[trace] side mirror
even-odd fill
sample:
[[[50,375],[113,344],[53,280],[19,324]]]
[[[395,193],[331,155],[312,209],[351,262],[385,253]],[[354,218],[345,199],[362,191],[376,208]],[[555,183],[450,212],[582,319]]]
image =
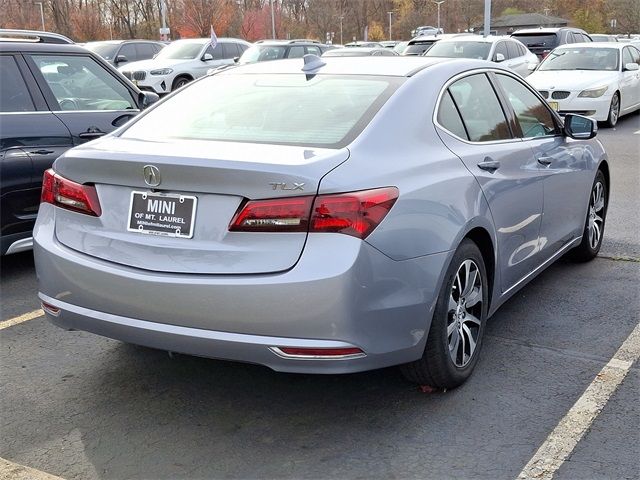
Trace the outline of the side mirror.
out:
[[[209,53],[205,53],[202,57],[201,60],[207,62],[205,61],[209,61],[213,60],[213,56]]]
[[[155,103],[160,99],[159,95],[153,92],[141,91],[138,97],[138,103],[141,110],[143,110]]]
[[[122,55],[117,55],[114,60],[114,64],[124,63],[128,62],[128,60],[126,56]]]
[[[240,57],[237,56],[233,58],[234,63],[238,63],[238,62],[240,58]]]
[[[637,71],[640,69],[640,65],[639,65],[635,63],[626,63],[624,66],[623,72],[624,71]]]
[[[564,126],[563,130],[566,136],[571,138],[584,140],[594,138],[597,133],[597,122],[590,118],[573,114],[566,114],[564,118]]]
[[[504,54],[500,53],[498,53],[495,55],[495,59],[494,61],[498,63],[502,62],[506,59],[505,58]]]

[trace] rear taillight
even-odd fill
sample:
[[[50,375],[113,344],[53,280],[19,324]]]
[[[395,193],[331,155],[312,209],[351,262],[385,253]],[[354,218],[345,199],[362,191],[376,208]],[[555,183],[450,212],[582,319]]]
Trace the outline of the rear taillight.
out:
[[[101,216],[101,209],[96,190],[94,186],[82,185],[67,179],[55,173],[51,168],[44,173],[41,197],[41,203],[49,203],[59,207],[77,212],[94,216]]]
[[[230,224],[229,231],[260,232],[305,232],[317,233],[324,232],[341,233],[364,239],[372,232],[388,213],[398,197],[398,190],[394,186],[377,189],[346,193],[325,195],[249,201],[243,205]]]

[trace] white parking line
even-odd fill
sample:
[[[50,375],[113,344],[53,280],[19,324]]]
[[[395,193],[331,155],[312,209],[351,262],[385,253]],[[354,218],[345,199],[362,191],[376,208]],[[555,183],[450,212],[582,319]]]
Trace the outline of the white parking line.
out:
[[[64,480],[60,477],[56,476],[14,463],[0,457],[0,478],[4,480]]]
[[[43,309],[39,309],[34,311],[27,313],[17,317],[12,318],[8,320],[0,322],[0,330],[31,320],[39,317],[44,315]]]
[[[640,359],[640,324],[638,324],[627,338],[613,357],[597,375],[582,395],[550,434],[518,476],[519,480],[529,479],[544,480],[552,479],[555,473],[574,449],[625,377],[636,360]]]

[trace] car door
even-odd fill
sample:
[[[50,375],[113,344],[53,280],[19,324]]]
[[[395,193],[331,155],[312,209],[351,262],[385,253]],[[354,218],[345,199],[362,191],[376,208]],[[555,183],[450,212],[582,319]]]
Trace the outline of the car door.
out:
[[[440,135],[443,141],[451,151],[461,159],[480,184],[493,218],[497,237],[498,263],[501,273],[501,287],[503,292],[509,289],[530,273],[538,263],[539,237],[543,204],[543,178],[530,148],[519,138],[514,137],[512,122],[506,115],[486,73],[475,73],[456,80],[450,84],[442,96],[439,105],[437,123],[451,134]]]
[[[635,63],[632,49],[637,52],[636,48],[627,46],[623,48],[622,53],[621,75],[620,86],[620,99],[621,103],[620,108],[622,113],[634,109],[639,100],[640,95],[638,91],[640,88],[640,70],[627,70],[626,65],[630,63]]]
[[[125,123],[139,112],[135,91],[113,70],[102,64],[90,55],[78,54],[69,55],[63,54],[33,54],[24,55],[32,71],[40,86],[50,108],[57,117],[61,119],[71,132],[74,144],[80,144],[107,134]]]
[[[51,166],[54,160],[72,145],[70,132],[60,120],[50,112],[42,96],[21,55],[2,54],[0,58],[0,202],[2,243],[0,253],[4,253],[15,241],[29,237],[34,224],[39,204],[43,170]]]
[[[540,175],[544,178],[544,191],[543,214],[540,232],[540,262],[544,262],[581,235],[584,227],[587,199],[576,192],[588,192],[593,178],[593,161],[587,144],[564,137],[561,127],[548,105],[521,80],[508,74],[496,73],[494,77],[514,113],[519,133],[523,140],[524,144],[530,148]]]
[[[528,70],[528,65],[526,61],[526,57],[522,55],[517,44],[513,41],[507,40],[504,42],[507,48],[508,54],[507,59],[508,57],[507,63],[508,67],[523,77],[530,73]]]

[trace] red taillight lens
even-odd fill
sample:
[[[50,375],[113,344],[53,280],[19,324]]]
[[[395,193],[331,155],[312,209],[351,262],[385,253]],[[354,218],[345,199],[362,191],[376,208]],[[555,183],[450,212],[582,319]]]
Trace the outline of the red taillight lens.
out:
[[[50,169],[44,172],[41,200],[42,203],[49,203],[65,209],[94,216],[101,216],[101,209],[96,190],[94,186],[82,185],[55,174],[53,170]]]
[[[354,347],[342,348],[314,348],[292,347],[277,347],[281,352],[288,356],[320,357],[337,357],[358,355],[359,356],[364,355],[364,352],[359,348]]]
[[[342,233],[364,239],[374,230],[387,214],[397,199],[399,191],[394,186],[377,189],[339,194],[297,197],[278,199],[248,201],[234,217],[229,227],[229,231],[260,232],[306,232],[319,233],[323,232]]]
[[[317,197],[314,203],[309,232],[331,232],[342,233],[364,239],[373,231],[389,212],[398,197],[398,189],[393,187],[333,195],[322,195]]]
[[[304,232],[308,231],[309,214],[314,197],[309,196],[278,199],[248,201],[240,211],[236,214],[229,227],[229,231],[262,232]]]

